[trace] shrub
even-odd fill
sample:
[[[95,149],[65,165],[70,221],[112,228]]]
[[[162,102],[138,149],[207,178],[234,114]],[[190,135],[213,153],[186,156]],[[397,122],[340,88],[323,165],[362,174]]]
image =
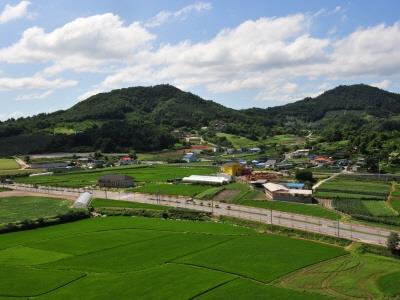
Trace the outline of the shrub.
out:
[[[391,253],[396,255],[400,254],[400,248],[399,250],[400,244],[400,237],[398,233],[392,232],[389,236],[387,242],[387,246],[388,248]]]

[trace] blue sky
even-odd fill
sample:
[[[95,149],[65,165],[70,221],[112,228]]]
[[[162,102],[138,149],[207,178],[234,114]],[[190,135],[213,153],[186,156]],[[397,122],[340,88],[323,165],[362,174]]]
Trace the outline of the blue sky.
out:
[[[177,1],[88,0],[82,1],[0,0],[0,120],[68,108],[79,101],[96,93],[122,87],[168,83],[234,108],[275,106],[312,96],[341,84],[365,83],[400,93],[400,1],[254,1]]]

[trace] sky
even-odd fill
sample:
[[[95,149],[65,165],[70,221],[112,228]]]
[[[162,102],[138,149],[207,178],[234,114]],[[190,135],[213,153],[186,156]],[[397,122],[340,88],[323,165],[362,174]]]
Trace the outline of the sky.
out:
[[[94,94],[130,86],[149,86],[166,83],[233,108],[270,107],[296,101],[308,96],[315,97],[324,91],[340,85],[364,83],[394,92],[400,93],[400,0],[365,1],[361,0],[330,1],[264,0],[220,0],[216,1],[152,0],[91,0],[77,1],[55,0],[0,0],[0,120],[66,109]]]

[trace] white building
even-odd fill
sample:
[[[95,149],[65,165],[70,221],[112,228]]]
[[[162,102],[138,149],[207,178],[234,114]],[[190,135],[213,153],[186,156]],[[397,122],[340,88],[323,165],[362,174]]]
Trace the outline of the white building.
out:
[[[186,183],[198,183],[202,184],[221,185],[226,184],[230,182],[232,180],[230,176],[224,175],[220,174],[222,175],[215,176],[197,175],[193,175],[186,177],[185,177],[181,180]]]

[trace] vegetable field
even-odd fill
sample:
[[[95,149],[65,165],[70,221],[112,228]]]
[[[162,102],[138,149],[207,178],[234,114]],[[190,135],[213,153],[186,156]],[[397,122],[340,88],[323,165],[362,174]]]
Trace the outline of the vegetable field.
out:
[[[184,221],[123,217],[108,217],[91,219],[28,231],[0,235],[0,297],[21,297],[35,299],[220,299],[221,295],[230,295],[230,298],[248,299],[263,298],[267,295],[277,299],[328,299],[321,295],[286,288],[276,287],[274,281],[291,272],[327,260],[333,259],[347,253],[341,248],[279,236],[261,235],[250,229],[220,223]]]
[[[343,175],[335,178],[324,183],[317,189],[316,193],[316,197],[332,199],[345,199],[368,200],[386,200],[390,192],[391,184],[380,181],[374,181],[366,179],[360,177],[350,176],[343,176]]]
[[[8,197],[0,198],[0,224],[3,224],[21,221],[25,220],[30,219],[30,220],[40,218],[51,217],[68,212],[69,208],[71,204],[69,201],[52,198],[40,197],[33,197],[28,196],[24,197]]]
[[[15,170],[20,168],[19,164],[14,160],[16,159],[8,158],[0,158],[0,170]]]
[[[180,178],[194,174],[199,175],[205,175],[217,172],[217,169],[213,167],[199,166],[188,166],[166,165],[158,165],[154,166],[136,166],[102,169],[91,171],[80,171],[63,174],[56,174],[48,176],[25,177],[15,180],[22,183],[44,185],[62,187],[82,187],[96,185],[99,178],[104,175],[109,174],[121,174],[133,177],[134,181],[138,183],[164,183],[169,180]]]

